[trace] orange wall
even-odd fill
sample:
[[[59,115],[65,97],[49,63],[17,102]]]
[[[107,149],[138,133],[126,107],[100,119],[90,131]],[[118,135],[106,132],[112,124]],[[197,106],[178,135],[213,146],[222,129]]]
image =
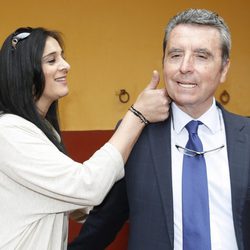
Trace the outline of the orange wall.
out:
[[[63,99],[60,104],[61,121],[63,130],[85,130],[112,129],[133,101],[141,89],[148,83],[153,69],[161,70],[161,46],[164,28],[168,19],[178,11],[191,7],[207,8],[217,11],[224,17],[231,28],[233,39],[232,61],[230,74],[226,83],[218,90],[219,95],[225,88],[231,95],[230,103],[225,106],[229,109],[244,115],[250,115],[249,94],[250,86],[248,77],[250,46],[250,2],[246,0],[241,1],[213,0],[188,0],[171,1],[167,0],[109,0],[105,1],[101,0],[52,0],[15,0],[1,2],[1,19],[0,42],[11,32],[20,26],[43,26],[54,29],[58,29],[64,33],[66,44],[66,56],[72,67],[69,78],[70,92],[69,96]],[[122,105],[114,93],[124,88],[131,94],[131,102]]]

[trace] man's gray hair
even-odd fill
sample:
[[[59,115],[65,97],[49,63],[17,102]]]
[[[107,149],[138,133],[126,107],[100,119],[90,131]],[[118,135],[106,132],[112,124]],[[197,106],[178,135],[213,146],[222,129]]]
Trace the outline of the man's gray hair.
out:
[[[177,25],[182,24],[191,24],[204,25],[212,27],[214,27],[219,31],[221,38],[222,59],[223,63],[226,63],[229,58],[231,47],[231,37],[229,29],[223,18],[218,15],[217,13],[204,9],[188,9],[184,11],[179,13],[175,16],[171,18],[165,30],[165,34],[163,44],[163,51],[165,54],[165,51],[169,37],[171,32]]]

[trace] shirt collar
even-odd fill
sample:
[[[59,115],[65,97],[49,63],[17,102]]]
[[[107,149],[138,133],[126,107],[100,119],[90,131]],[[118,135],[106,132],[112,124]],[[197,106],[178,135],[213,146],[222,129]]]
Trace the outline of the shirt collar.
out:
[[[210,108],[203,114],[199,117],[200,118],[195,119],[200,121],[214,134],[221,129],[222,126],[221,121],[222,118],[219,109],[216,105],[215,98],[213,98],[213,102]],[[194,120],[193,118],[184,112],[183,112],[173,101],[171,105],[172,113],[172,119],[173,127],[176,133],[178,134],[182,131],[185,126],[189,121]]]

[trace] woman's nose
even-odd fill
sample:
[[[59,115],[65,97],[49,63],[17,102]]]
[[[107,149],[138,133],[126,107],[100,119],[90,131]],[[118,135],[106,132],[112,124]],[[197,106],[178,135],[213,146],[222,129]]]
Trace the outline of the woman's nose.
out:
[[[64,70],[69,71],[70,69],[70,65],[63,57],[60,65],[60,70]]]

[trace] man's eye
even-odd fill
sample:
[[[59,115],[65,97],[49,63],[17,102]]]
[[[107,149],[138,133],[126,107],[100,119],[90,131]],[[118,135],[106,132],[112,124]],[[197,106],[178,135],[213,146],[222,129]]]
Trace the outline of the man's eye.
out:
[[[177,58],[181,56],[180,54],[172,54],[170,57],[174,59],[175,58]]]
[[[208,59],[208,56],[204,54],[198,54],[197,57],[201,59]]]

